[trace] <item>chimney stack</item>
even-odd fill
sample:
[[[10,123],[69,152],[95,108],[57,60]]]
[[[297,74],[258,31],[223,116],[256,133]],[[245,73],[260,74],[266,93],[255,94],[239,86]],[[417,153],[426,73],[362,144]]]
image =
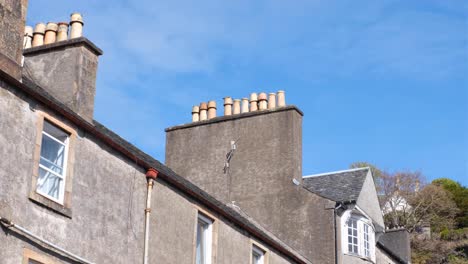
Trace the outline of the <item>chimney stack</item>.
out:
[[[166,129],[166,164],[176,172],[212,195],[225,204],[235,201],[247,213],[263,224],[270,230],[281,230],[286,226],[291,226],[291,220],[284,215],[300,217],[300,221],[308,221],[313,222],[307,214],[296,215],[298,206],[297,201],[303,201],[302,192],[305,197],[310,197],[310,193],[301,186],[297,186],[294,182],[302,182],[302,112],[294,106],[277,107],[273,109],[268,109],[267,93],[253,93],[250,101],[253,111],[239,111],[239,99],[233,100],[233,115],[220,117],[200,122],[177,126]],[[285,237],[292,241],[299,236],[311,237],[300,230],[285,233]],[[249,102],[245,99],[241,109],[247,110]],[[323,209],[326,204],[321,204],[316,207]],[[283,102],[285,106],[284,92],[281,92]],[[312,203],[318,200],[306,200]],[[235,141],[235,149],[231,142]],[[256,110],[258,105],[261,111]]]
[[[0,69],[17,80],[21,80],[21,75],[22,53],[24,41],[25,25],[25,20],[28,2],[27,0],[0,0]]]
[[[76,38],[71,39],[67,39],[68,24],[63,22],[59,23],[50,22],[46,25],[42,23],[38,23],[34,30],[32,48],[27,48],[23,50],[24,60],[23,73],[25,78],[42,87],[53,96],[88,121],[92,122],[93,118],[94,108],[95,86],[98,60],[98,56],[102,55],[102,51],[86,38],[77,36],[81,36],[83,21],[81,15],[74,13],[71,22],[75,27],[74,33]]]

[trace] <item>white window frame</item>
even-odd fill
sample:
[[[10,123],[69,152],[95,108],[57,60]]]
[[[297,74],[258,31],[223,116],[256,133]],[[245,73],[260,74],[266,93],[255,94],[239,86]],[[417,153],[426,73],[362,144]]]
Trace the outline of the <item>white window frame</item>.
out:
[[[260,256],[260,258],[258,262],[254,263],[252,261],[252,264],[265,264],[265,256],[266,252],[259,247],[254,244],[252,244],[252,260],[254,255]]]
[[[207,225],[207,227],[203,232],[202,240],[204,252],[203,252],[205,257],[204,259],[204,263],[201,264],[211,264],[212,262],[212,255],[213,227],[213,223],[214,221],[206,216],[200,213],[198,213],[197,221],[196,236],[197,238],[198,234],[198,225],[200,222],[206,225]],[[196,264],[197,255],[198,251],[195,245],[195,262]]]
[[[66,177],[67,173],[68,157],[69,148],[70,134],[58,126],[44,118],[44,124],[47,123],[56,128],[59,129],[68,135],[65,141],[63,142],[57,139],[51,135],[44,131],[45,124],[43,127],[42,132],[41,143],[41,147],[40,152],[42,152],[42,140],[44,136],[45,136],[64,146],[64,153],[63,162],[64,164],[62,168],[63,175],[60,174],[51,170],[39,162],[39,168],[51,173],[55,176],[59,177],[61,180],[59,188],[59,195],[58,199],[49,195],[46,193],[40,191],[38,187],[39,183],[39,177],[36,186],[36,192],[41,195],[62,205],[64,205],[64,198]],[[43,158],[39,155],[39,159]]]
[[[341,234],[342,242],[342,252],[345,254],[362,258],[369,259],[375,263],[375,229],[373,225],[371,220],[364,216],[360,214],[354,213],[350,211],[346,211],[341,218],[342,236]],[[348,234],[348,224],[351,220],[356,221],[357,225],[358,233],[357,231],[358,239],[358,251],[357,253],[349,251]],[[367,229],[367,242],[366,239],[366,227]],[[366,241],[368,244],[368,248],[366,248]]]

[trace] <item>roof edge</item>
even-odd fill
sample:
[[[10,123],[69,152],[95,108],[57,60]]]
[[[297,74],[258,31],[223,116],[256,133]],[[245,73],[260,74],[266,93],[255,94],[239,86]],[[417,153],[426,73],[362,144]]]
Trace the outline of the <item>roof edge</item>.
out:
[[[57,50],[69,47],[84,46],[85,46],[98,56],[103,55],[103,51],[99,48],[92,42],[88,39],[84,37],[78,37],[80,38],[75,38],[67,40],[56,42],[50,44],[46,44],[39,46],[33,47],[26,49],[23,50],[23,55],[25,56],[48,52],[53,50]]]
[[[344,170],[335,171],[322,173],[309,175],[302,176],[303,180],[305,178],[319,177],[322,176],[326,176],[328,175],[341,173],[357,171],[362,170],[368,170],[371,168],[369,167],[363,167],[361,168],[356,168]]]

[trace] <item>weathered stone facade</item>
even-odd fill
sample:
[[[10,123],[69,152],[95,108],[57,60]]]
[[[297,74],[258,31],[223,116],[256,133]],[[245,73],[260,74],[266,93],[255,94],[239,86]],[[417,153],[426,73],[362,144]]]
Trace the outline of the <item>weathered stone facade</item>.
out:
[[[25,67],[20,68],[26,1],[0,1],[0,12],[2,20],[0,51],[3,56],[14,62],[16,68],[2,67],[0,71],[0,196],[0,219],[2,231],[0,235],[0,259],[2,264],[29,263],[30,256],[40,263],[138,263],[143,261],[143,252],[145,221],[145,211],[151,211],[149,230],[149,246],[148,263],[195,263],[198,214],[207,215],[212,220],[211,256],[207,256],[214,263],[250,263],[252,256],[252,248],[254,244],[263,249],[270,264],[297,263],[309,263],[295,251],[260,226],[174,173],[168,168],[136,148],[93,120],[93,114],[97,58],[102,52],[84,37],[32,48],[25,51],[26,60]],[[38,192],[36,188],[46,121],[66,132],[68,136],[65,159],[67,166],[65,170],[64,199],[57,201]],[[160,175],[155,182],[151,199],[152,207],[146,208],[147,187],[146,170],[154,167]]]
[[[21,67],[20,69],[22,53],[23,35],[25,25],[25,21],[28,2],[27,0],[0,0],[0,69],[8,73],[16,79],[21,79]]]
[[[0,180],[0,216],[11,220],[35,234],[94,263],[139,263],[142,259],[144,214],[146,189],[145,172],[143,168],[91,134],[5,82],[0,81],[0,143],[1,147]],[[157,179],[153,190],[149,263],[194,263],[194,238],[198,211],[207,212],[215,221],[217,231],[213,254],[216,263],[249,263],[251,256],[251,246],[253,241],[268,249],[269,263],[296,263],[288,257],[272,248],[266,243],[228,220],[218,212],[212,211],[196,200],[165,181]],[[34,167],[34,157],[37,128],[40,113],[45,112],[76,130],[78,135],[72,151],[75,159],[71,197],[71,216],[66,216],[30,199],[29,194],[35,187],[30,185]],[[4,232],[0,233],[0,258],[4,264],[16,264],[22,261],[24,248],[30,249],[61,263],[75,263],[73,260],[24,236],[3,228]]]

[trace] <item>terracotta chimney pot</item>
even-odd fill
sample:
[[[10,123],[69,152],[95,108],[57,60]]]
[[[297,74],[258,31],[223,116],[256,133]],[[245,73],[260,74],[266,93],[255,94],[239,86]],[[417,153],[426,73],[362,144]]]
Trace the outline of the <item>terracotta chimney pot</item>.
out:
[[[233,114],[232,113],[233,101],[231,97],[225,97],[224,100],[224,114],[225,116],[229,116]]]
[[[57,34],[58,26],[56,23],[52,22],[48,22],[46,27],[44,40],[44,44],[48,44],[55,43]]]
[[[44,37],[46,26],[44,23],[37,23],[34,29],[33,36],[33,40],[32,45],[33,47],[40,46],[44,44]]]
[[[201,119],[200,118],[199,114],[200,110],[199,106],[193,106],[192,111],[192,122],[197,122]]]
[[[208,106],[207,108],[207,103],[203,102],[200,105],[199,110],[200,108],[200,114],[199,114],[200,116],[199,117],[200,121],[203,121],[207,119],[207,112]]]
[[[83,19],[80,13],[72,13],[70,22],[71,28],[70,39],[75,38],[82,37],[83,33],[83,28],[84,22],[83,24]]]
[[[216,101],[209,101],[208,104],[208,119],[211,119],[216,117]]]
[[[267,108],[267,97],[266,93],[263,92],[259,94],[258,98],[258,102],[259,110],[266,110]]]
[[[252,93],[250,96],[250,112],[256,111],[258,110],[258,106],[257,104],[258,98],[257,93]]]
[[[282,90],[278,91],[277,93],[278,107],[282,107],[286,106],[285,96],[285,92]]]
[[[62,41],[68,40],[68,28],[69,24],[66,22],[59,22],[58,25],[57,39],[56,40],[57,42]]]
[[[249,102],[248,98],[242,98],[242,104],[241,113],[245,113],[249,112]]]
[[[276,94],[274,93],[269,93],[268,104],[268,109],[272,109],[276,108]]]
[[[239,99],[235,99],[234,101],[233,114],[240,114],[241,101]]]

